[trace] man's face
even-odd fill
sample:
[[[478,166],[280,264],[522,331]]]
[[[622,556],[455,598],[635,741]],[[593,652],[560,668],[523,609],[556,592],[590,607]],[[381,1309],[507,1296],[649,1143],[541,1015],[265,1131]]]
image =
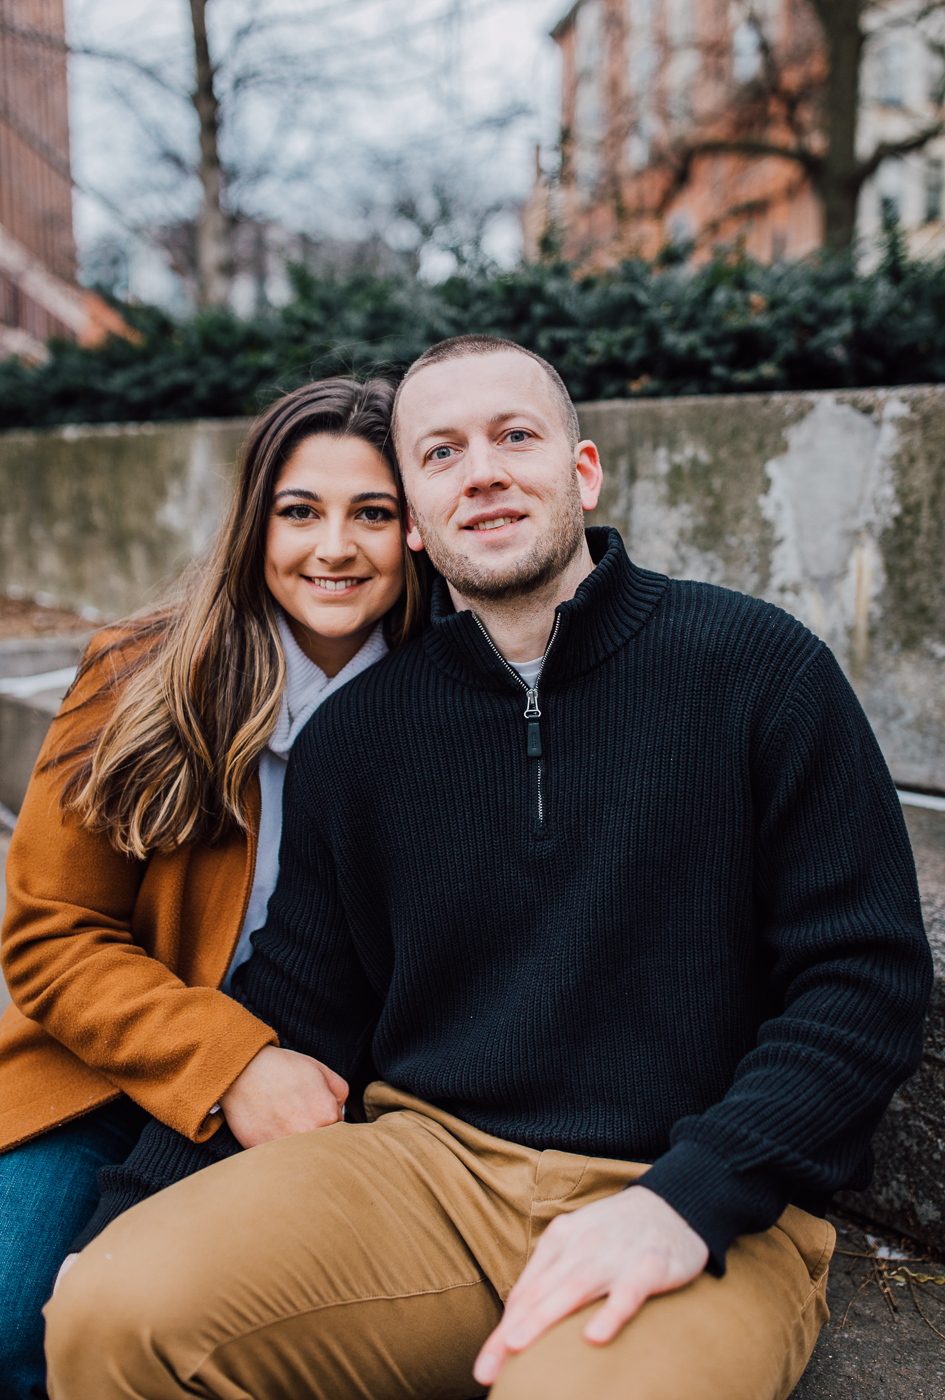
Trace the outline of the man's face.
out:
[[[601,477],[596,448],[589,442],[570,447],[561,404],[543,368],[527,356],[511,351],[452,359],[420,370],[404,387],[397,407],[396,442],[411,514],[408,542],[414,550],[425,546],[433,564],[463,597],[473,600],[505,599],[529,593],[560,574],[583,545],[583,512],[596,506]]]

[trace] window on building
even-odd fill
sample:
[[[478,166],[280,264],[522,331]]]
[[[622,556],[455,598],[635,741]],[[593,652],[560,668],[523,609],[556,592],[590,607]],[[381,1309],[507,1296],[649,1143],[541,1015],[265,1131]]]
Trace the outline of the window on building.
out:
[[[667,25],[668,33],[671,45],[675,48],[683,48],[689,46],[693,41],[693,0],[670,0],[668,8]]]
[[[932,157],[926,160],[925,175],[925,222],[937,222],[942,219],[943,207],[943,191],[945,191],[945,161],[938,157]]]
[[[908,50],[906,44],[900,41],[891,41],[882,48],[879,57],[879,76],[878,95],[879,101],[885,105],[899,107],[905,104],[908,72]]]
[[[746,83],[758,76],[762,66],[762,56],[760,35],[755,25],[746,21],[739,24],[733,33],[732,44],[732,70],[735,81],[739,83]]]

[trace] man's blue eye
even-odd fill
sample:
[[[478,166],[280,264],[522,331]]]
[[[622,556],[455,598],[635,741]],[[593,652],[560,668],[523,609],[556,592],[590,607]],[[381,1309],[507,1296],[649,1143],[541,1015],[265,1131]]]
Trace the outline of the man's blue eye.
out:
[[[513,430],[509,435],[509,441],[516,440],[520,441],[526,439],[527,435],[524,430]]]

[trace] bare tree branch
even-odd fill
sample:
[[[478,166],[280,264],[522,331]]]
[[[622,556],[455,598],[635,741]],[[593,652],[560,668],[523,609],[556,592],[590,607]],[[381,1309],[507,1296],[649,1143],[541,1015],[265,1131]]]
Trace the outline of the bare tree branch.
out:
[[[733,138],[729,139],[705,140],[687,144],[683,153],[683,159],[690,161],[696,156],[706,154],[739,154],[758,157],[774,157],[792,161],[802,166],[812,177],[818,175],[823,166],[823,158],[806,148],[788,146],[762,140]]]
[[[899,140],[879,143],[869,157],[859,163],[857,173],[861,185],[872,175],[885,160],[902,157],[920,150],[931,141],[945,132],[945,120],[941,120]]]

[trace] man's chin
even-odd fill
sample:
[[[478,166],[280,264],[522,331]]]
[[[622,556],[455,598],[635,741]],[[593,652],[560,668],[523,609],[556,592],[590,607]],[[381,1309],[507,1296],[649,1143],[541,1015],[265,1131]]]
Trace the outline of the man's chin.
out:
[[[547,584],[561,570],[558,561],[546,561],[537,564],[527,557],[511,561],[503,561],[502,565],[485,565],[474,559],[450,560],[448,566],[441,569],[448,582],[464,597],[471,601],[484,603],[510,600],[528,595]]]
[[[539,538],[533,534],[534,521],[526,518],[522,534],[527,529],[531,538],[512,538],[492,544],[453,540],[461,548],[445,549],[434,531],[421,531],[431,563],[458,594],[474,603],[508,602],[535,593],[560,575],[584,543],[584,519],[579,497],[575,497],[568,513],[567,506],[550,520]]]

